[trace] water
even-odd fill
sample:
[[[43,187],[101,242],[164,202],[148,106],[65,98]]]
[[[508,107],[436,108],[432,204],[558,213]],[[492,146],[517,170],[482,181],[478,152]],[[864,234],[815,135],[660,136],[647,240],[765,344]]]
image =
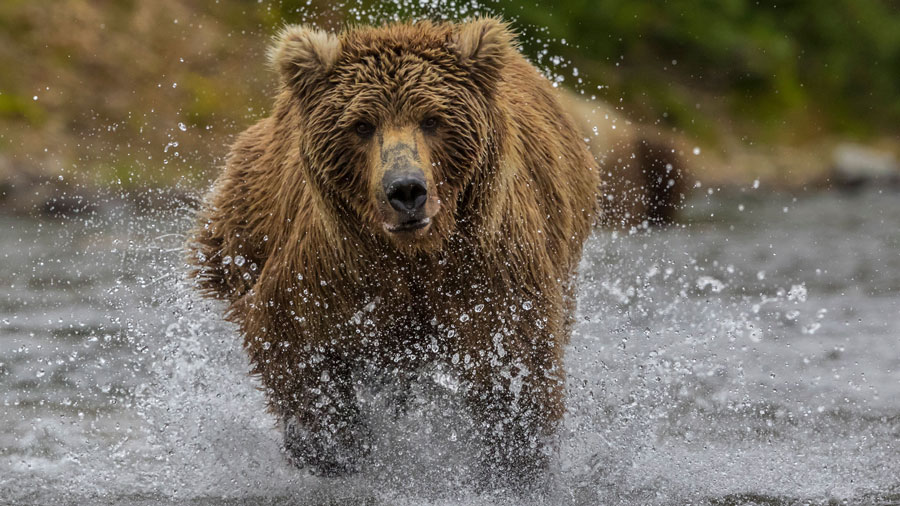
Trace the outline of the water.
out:
[[[558,459],[543,504],[900,504],[900,199],[889,193],[774,195],[750,189],[695,198],[686,211],[686,227],[631,233],[597,232],[585,248],[577,328],[568,351],[569,405]],[[0,359],[0,504],[517,504],[522,498],[473,492],[467,480],[466,424],[452,391],[452,379],[436,377],[420,386],[410,412],[395,416],[376,398],[372,403],[383,439],[361,475],[339,480],[318,479],[290,467],[279,452],[280,436],[251,377],[235,329],[220,320],[222,306],[198,299],[184,281],[181,246],[192,210],[172,203],[168,209],[142,212],[120,206],[60,221],[0,217]]]

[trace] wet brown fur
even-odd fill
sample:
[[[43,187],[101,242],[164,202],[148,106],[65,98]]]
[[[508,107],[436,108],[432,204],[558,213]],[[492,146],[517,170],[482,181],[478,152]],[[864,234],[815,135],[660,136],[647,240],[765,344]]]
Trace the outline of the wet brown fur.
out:
[[[646,223],[650,225],[667,225],[675,221],[688,191],[687,181],[688,175],[684,160],[685,142],[673,134],[651,126],[632,122],[609,105],[596,101],[587,101],[568,93],[563,95],[563,105],[571,114],[584,138],[589,140],[590,148],[600,167],[603,182],[601,199],[602,215],[601,225],[608,228],[628,228]]]
[[[466,398],[494,450],[487,452],[502,469],[513,470],[524,462],[540,462],[546,453],[541,442],[553,433],[564,412],[563,353],[574,307],[573,282],[583,243],[595,221],[599,170],[573,123],[560,106],[554,88],[518,53],[511,30],[497,19],[478,19],[465,24],[401,23],[376,28],[360,27],[335,35],[302,27],[290,27],[282,33],[270,56],[282,79],[272,114],[242,133],[233,145],[224,170],[203,205],[191,244],[195,275],[204,294],[228,301],[228,318],[239,325],[255,372],[262,378],[272,411],[301,427],[312,450],[301,450],[307,463],[344,465],[366,452],[351,380],[355,369],[375,364],[385,370],[412,370],[434,360],[457,372],[467,385]],[[411,136],[426,153],[429,194],[436,192],[441,204],[428,231],[415,237],[394,237],[383,230],[384,202],[379,202],[377,141],[366,143],[351,132],[361,118],[376,124],[380,131]],[[437,114],[441,122],[439,133],[424,137],[415,125],[426,114]]]

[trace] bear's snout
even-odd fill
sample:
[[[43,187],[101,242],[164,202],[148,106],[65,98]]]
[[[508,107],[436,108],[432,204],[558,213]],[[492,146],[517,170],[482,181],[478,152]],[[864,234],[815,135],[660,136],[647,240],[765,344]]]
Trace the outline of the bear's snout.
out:
[[[421,231],[431,224],[431,218],[428,214],[427,204],[429,199],[428,184],[424,173],[419,170],[408,170],[400,170],[388,171],[382,179],[383,190],[394,216],[384,223],[385,229],[392,234],[407,232]]]
[[[407,215],[412,219],[422,214],[427,198],[427,184],[423,173],[409,173],[393,174],[389,172],[383,179],[383,184],[386,196],[392,208],[399,212]]]
[[[380,164],[372,181],[375,187],[374,195],[377,200],[383,221],[382,226],[390,236],[403,242],[426,237],[440,206],[430,167],[429,154],[420,130],[411,127],[387,129],[379,139]]]

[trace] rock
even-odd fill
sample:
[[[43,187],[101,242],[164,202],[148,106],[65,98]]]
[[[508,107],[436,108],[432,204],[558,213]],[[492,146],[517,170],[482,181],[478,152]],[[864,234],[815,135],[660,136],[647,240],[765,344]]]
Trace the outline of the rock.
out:
[[[850,188],[873,183],[883,184],[900,185],[900,164],[892,153],[857,144],[845,143],[837,146],[834,150],[832,160],[832,182],[839,187]]]

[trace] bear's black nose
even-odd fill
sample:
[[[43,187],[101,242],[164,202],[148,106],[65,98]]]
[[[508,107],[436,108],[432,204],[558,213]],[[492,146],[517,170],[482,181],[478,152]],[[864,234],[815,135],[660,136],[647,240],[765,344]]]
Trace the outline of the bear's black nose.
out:
[[[416,214],[423,208],[427,198],[427,190],[426,183],[423,178],[407,175],[399,178],[391,182],[387,187],[386,194],[388,200],[393,208],[399,212],[409,214]]]

